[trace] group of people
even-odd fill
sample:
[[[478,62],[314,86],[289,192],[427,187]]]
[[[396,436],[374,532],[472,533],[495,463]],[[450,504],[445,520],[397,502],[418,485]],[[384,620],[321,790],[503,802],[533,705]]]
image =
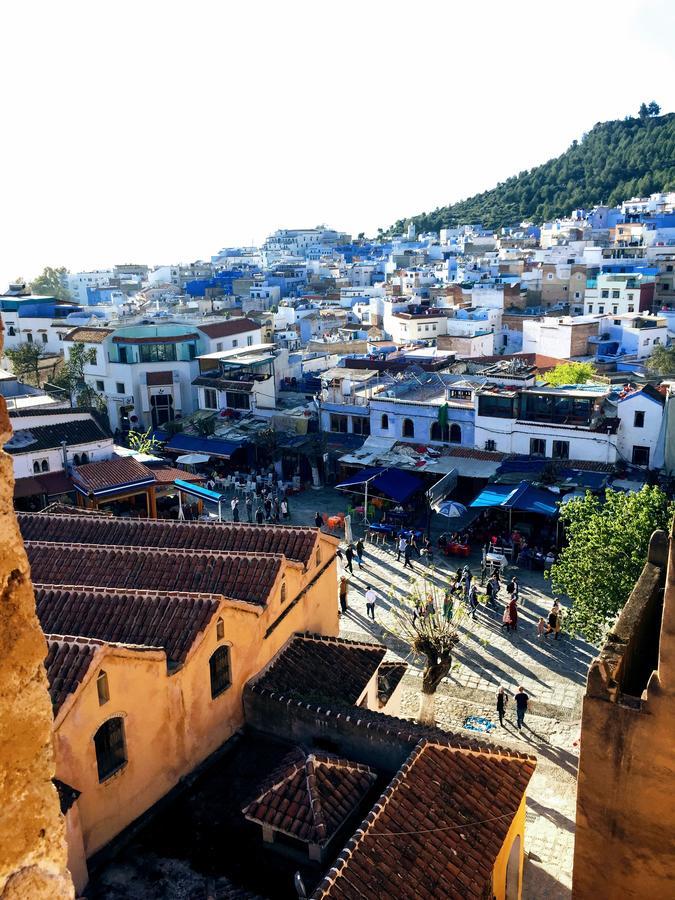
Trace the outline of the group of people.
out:
[[[356,556],[359,567],[363,569],[363,561],[365,548],[363,540],[359,538],[356,543],[350,542],[344,551],[340,548],[337,549],[336,554],[338,558],[345,566],[348,571],[353,575],[353,561]]]
[[[520,686],[514,698],[516,709],[517,728],[521,731],[524,721],[525,714],[528,708],[529,697],[525,691],[523,686]],[[501,727],[504,727],[504,718],[508,701],[508,696],[504,688],[500,687],[497,692],[496,706]]]
[[[252,524],[255,516],[256,524],[261,525],[267,523],[279,524],[282,519],[286,521],[290,520],[290,513],[288,501],[284,494],[280,497],[264,490],[254,513],[252,496],[247,495],[244,504],[247,522]],[[240,521],[240,503],[239,498],[235,496],[230,502],[232,517],[232,521],[236,523]]]
[[[424,535],[421,540],[421,544],[418,546],[415,531],[409,533],[401,532],[398,536],[396,544],[397,562],[399,562],[402,555],[404,560],[403,568],[409,568],[415,572],[412,562],[413,556],[421,557],[425,557],[428,562],[433,562],[433,551],[431,542],[428,536]]]

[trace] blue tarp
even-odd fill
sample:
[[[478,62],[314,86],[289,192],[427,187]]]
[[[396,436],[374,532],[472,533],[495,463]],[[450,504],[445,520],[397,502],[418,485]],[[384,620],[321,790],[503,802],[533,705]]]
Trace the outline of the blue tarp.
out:
[[[527,482],[523,481],[515,487],[511,485],[489,484],[469,505],[474,508],[501,508],[553,516],[557,515],[559,507],[559,496],[550,492],[533,487]]]
[[[214,438],[204,438],[178,433],[168,442],[165,449],[182,452],[197,452],[226,459],[230,459],[234,452],[244,446],[244,442],[222,440]]]
[[[174,483],[183,493],[187,493],[198,498],[211,502],[217,503],[226,499],[225,495],[219,493],[200,486],[194,483],[184,481],[180,479],[175,479]]]
[[[337,490],[363,486],[365,491],[365,483],[368,482],[368,489],[377,491],[400,503],[407,501],[411,496],[422,489],[423,483],[419,478],[403,470],[393,468],[375,467],[361,470],[348,478],[336,486]]]

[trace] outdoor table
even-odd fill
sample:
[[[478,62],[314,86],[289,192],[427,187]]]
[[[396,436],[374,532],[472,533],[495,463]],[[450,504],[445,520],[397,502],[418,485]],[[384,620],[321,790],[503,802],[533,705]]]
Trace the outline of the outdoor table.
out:
[[[464,557],[468,557],[470,554],[470,546],[467,544],[463,544],[452,542],[446,546],[445,551],[446,555],[450,555],[450,554]]]
[[[491,552],[486,553],[486,562],[500,565],[502,568],[508,566],[508,561],[505,555],[499,553]]]
[[[372,523],[374,524],[369,525],[369,529],[371,532],[378,533],[392,534],[394,530],[395,530],[393,526],[386,524]]]

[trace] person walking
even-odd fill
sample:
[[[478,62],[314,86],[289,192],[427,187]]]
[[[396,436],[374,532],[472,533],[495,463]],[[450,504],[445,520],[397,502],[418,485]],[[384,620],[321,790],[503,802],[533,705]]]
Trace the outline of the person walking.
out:
[[[356,544],[356,554],[358,563],[360,568],[363,568],[363,563],[364,545],[363,541],[360,537]]]
[[[477,619],[476,613],[478,608],[479,603],[478,598],[478,590],[475,584],[469,588],[468,602],[471,613],[471,616],[473,620]]]
[[[272,511],[272,516],[274,524],[279,524],[280,520],[280,503],[277,497],[274,497]]]
[[[375,607],[377,599],[377,595],[374,589],[369,585],[367,588],[365,595],[367,616],[371,618],[374,623],[375,620]]]
[[[262,505],[258,505],[255,516],[257,525],[262,525],[264,521],[264,511]]]
[[[558,639],[559,627],[559,618],[560,608],[557,599],[553,604],[548,616],[548,623],[546,633],[547,636],[552,633],[554,634],[554,639]]]
[[[349,584],[346,576],[344,575],[340,577],[339,588],[339,599],[341,611],[341,614],[346,613],[348,608],[347,598],[348,596],[348,588]]]
[[[524,688],[520,686],[515,696],[517,723],[519,731],[524,723],[524,719],[528,706],[529,696],[525,693]]]
[[[511,628],[511,618],[510,607],[508,603],[504,606],[501,629],[509,632]]]
[[[497,711],[501,727],[504,727],[504,719],[507,703],[507,696],[504,688],[500,686],[497,693],[496,704]]]
[[[446,621],[452,621],[454,610],[454,598],[452,588],[446,591],[443,604],[443,616]]]
[[[248,523],[252,523],[253,519],[253,503],[252,499],[250,495],[246,497],[245,504],[247,519]]]
[[[353,569],[354,547],[350,542],[345,552],[346,563],[346,567],[351,574],[353,574]]]
[[[464,586],[464,594],[465,602],[469,603],[469,599],[472,585],[472,575],[468,567],[469,566],[465,566],[462,573],[462,579]]]
[[[285,496],[281,499],[280,507],[281,513],[284,520],[288,520],[290,518],[288,501]]]
[[[400,561],[401,554],[405,554],[406,549],[408,545],[407,540],[403,534],[401,534],[398,539],[397,550],[397,562]]]
[[[413,549],[412,545],[408,543],[405,548],[404,553],[404,563],[403,568],[407,567],[414,571],[411,560]]]
[[[238,523],[239,521],[239,499],[236,497],[231,501],[232,517],[233,522]]]
[[[321,528],[323,524],[323,519],[320,513],[317,510],[315,517],[315,525],[317,528]]]
[[[507,608],[509,609],[511,632],[517,632],[518,626],[518,614],[517,603],[515,595],[512,595]]]
[[[266,521],[270,521],[272,514],[272,502],[271,497],[267,496],[264,502],[265,513]]]

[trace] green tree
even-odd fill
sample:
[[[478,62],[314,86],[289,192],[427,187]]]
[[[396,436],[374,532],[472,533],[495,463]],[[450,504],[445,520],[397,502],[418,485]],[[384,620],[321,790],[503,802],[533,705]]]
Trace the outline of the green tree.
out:
[[[160,442],[152,435],[150,426],[145,432],[130,430],[128,434],[128,446],[137,453],[151,455],[160,449]]]
[[[67,300],[71,299],[70,294],[63,277],[69,272],[65,267],[52,268],[54,267],[45,267],[42,273],[32,282],[30,286],[33,293],[39,295],[53,296],[61,300]]]
[[[67,391],[71,399],[76,406],[93,407],[100,410],[105,410],[105,401],[95,389],[85,380],[85,366],[95,364],[97,358],[96,347],[87,348],[83,342],[76,342],[71,347],[69,357],[64,363],[59,372],[53,379],[53,384]]]
[[[607,489],[604,501],[589,492],[582,498],[575,499],[561,507],[560,518],[565,527],[568,543],[551,569],[550,576],[554,592],[567,595],[573,603],[564,621],[566,630],[581,634],[590,641],[597,642],[601,640],[627,601],[645,562],[651,534],[658,529],[669,531],[675,510],[675,506],[660,488],[645,486],[639,492],[627,493]]]
[[[647,107],[649,116],[652,117],[658,116],[660,113],[660,107],[655,101],[651,101]]]
[[[566,362],[558,365],[545,375],[546,381],[552,385],[570,385],[585,384],[591,381],[596,372],[595,368],[591,363],[585,362]]]
[[[421,692],[418,720],[426,724],[435,724],[435,695],[440,684],[453,666],[453,652],[460,639],[460,626],[466,626],[468,618],[465,606],[456,600],[450,617],[443,614],[447,585],[439,587],[435,580],[423,580],[412,582],[410,593],[402,597],[390,595],[391,607],[386,628],[411,647],[413,652],[425,658],[421,684]]]
[[[675,346],[666,347],[662,345],[658,345],[647,360],[645,364],[648,370],[656,374],[663,375],[675,374]]]
[[[33,342],[23,342],[13,349],[6,349],[5,354],[12,364],[13,371],[17,378],[26,379],[36,386],[40,386],[40,361],[45,357],[41,346]]]

